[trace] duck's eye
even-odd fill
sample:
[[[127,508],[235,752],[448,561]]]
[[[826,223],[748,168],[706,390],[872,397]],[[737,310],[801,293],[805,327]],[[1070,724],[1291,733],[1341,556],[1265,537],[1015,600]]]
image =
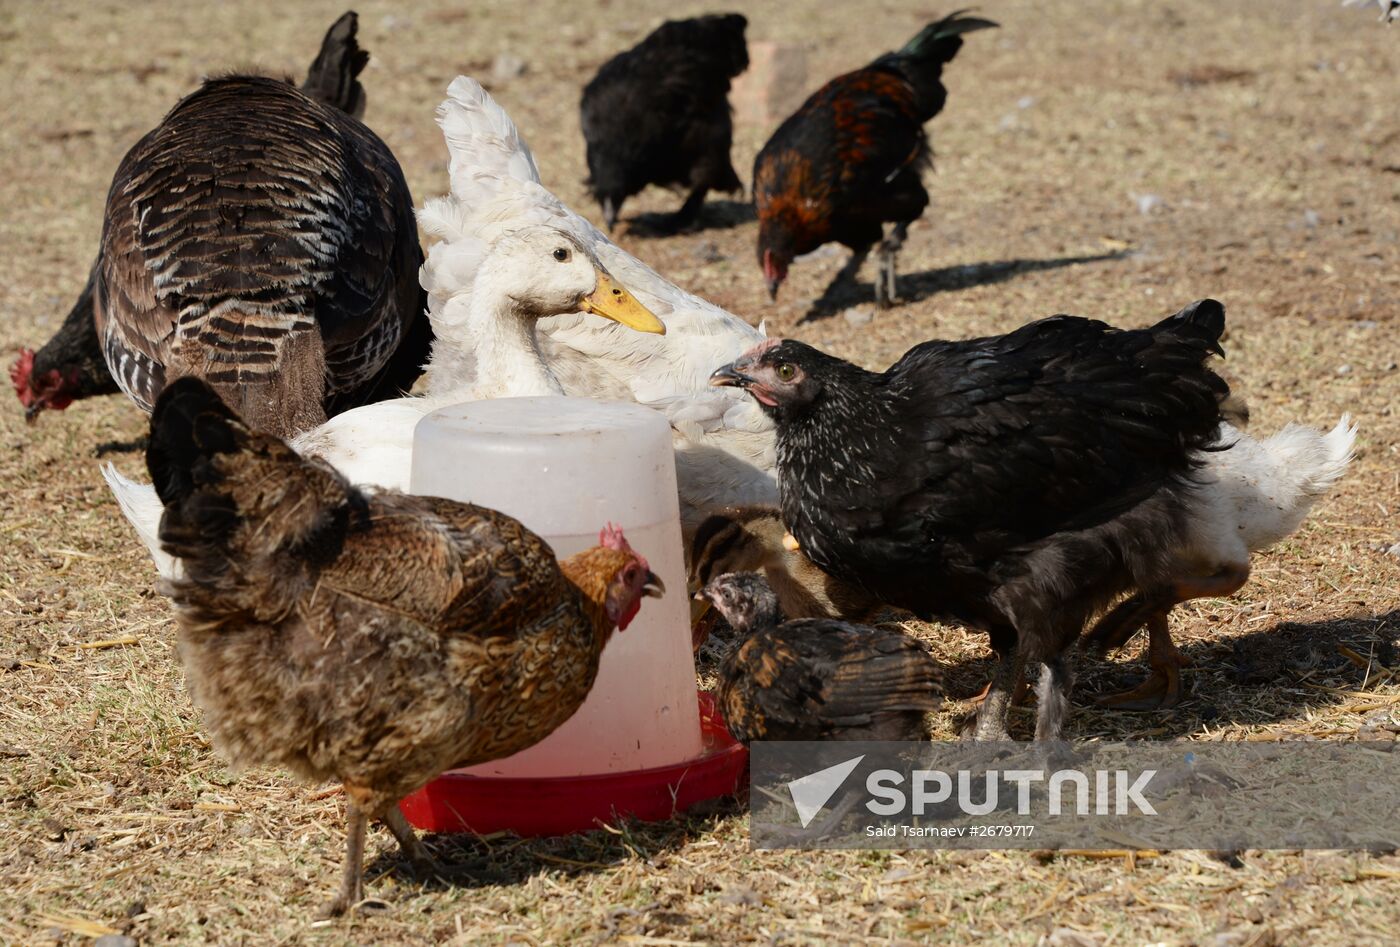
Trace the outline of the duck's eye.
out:
[[[553,252],[553,256],[555,260],[562,263],[567,262],[571,259],[571,254],[568,249],[560,247],[555,249]]]
[[[779,379],[785,382],[789,382],[793,381],[797,374],[797,367],[792,363],[781,363],[776,369]]]

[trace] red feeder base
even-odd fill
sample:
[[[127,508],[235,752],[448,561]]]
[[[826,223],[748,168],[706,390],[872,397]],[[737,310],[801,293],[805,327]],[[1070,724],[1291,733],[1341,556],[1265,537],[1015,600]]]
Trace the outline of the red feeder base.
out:
[[[700,757],[679,764],[636,771],[547,778],[478,777],[455,771],[446,773],[399,803],[408,821],[421,830],[440,833],[472,832],[483,835],[505,830],[526,837],[562,835],[591,830],[625,816],[644,821],[663,821],[702,801],[738,793],[747,768],[747,750],[730,736],[717,712],[711,694],[698,694],[704,752]]]

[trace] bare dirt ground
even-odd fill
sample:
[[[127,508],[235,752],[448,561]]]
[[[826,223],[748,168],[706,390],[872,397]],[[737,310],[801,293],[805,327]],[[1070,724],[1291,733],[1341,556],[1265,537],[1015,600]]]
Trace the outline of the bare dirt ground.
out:
[[[624,233],[620,242],[673,280],[748,318],[878,367],[925,338],[1006,331],[1029,319],[1065,310],[1142,326],[1203,295],[1227,304],[1229,365],[1251,401],[1255,431],[1272,432],[1290,419],[1329,427],[1346,410],[1360,421],[1359,455],[1348,477],[1295,537],[1259,559],[1241,594],[1180,609],[1173,628],[1193,662],[1190,697],[1175,711],[1135,715],[1092,708],[1090,696],[1142,674],[1136,650],[1103,666],[1084,658],[1072,734],[1266,740],[1289,736],[1394,738],[1400,697],[1393,641],[1400,636],[1400,561],[1377,548],[1400,542],[1400,253],[1400,119],[1394,91],[1400,32],[1331,0],[987,3],[1002,30],[973,35],[947,74],[950,104],[932,126],[938,156],[931,208],[900,259],[907,305],[869,320],[869,285],[837,314],[803,320],[845,251],[798,263],[778,305],[769,304],[753,256],[755,225],[735,206],[717,208],[706,231],[662,240]],[[1240,944],[1393,942],[1400,915],[1400,858],[1342,853],[1245,853],[1234,867],[1196,851],[1100,859],[1012,854],[766,853],[749,850],[746,816],[733,806],[678,821],[551,841],[433,839],[458,883],[420,886],[403,876],[386,832],[370,839],[371,890],[389,909],[323,926],[311,918],[336,881],[342,827],[338,797],[267,770],[232,776],[210,751],[181,684],[169,607],[153,590],[152,569],[98,477],[98,445],[140,437],[146,420],[122,397],[87,402],[28,427],[9,394],[0,419],[0,942],[74,942],[114,929],[152,943],[871,943]],[[205,73],[252,65],[301,76],[340,3],[27,3],[0,3],[0,350],[44,341],[81,288],[95,249],[106,188],[121,154]],[[397,152],[419,201],[444,189],[446,154],[431,113],[455,74],[484,74],[501,51],[523,57],[527,72],[491,86],[533,144],[547,184],[587,214],[577,95],[597,65],[662,19],[703,8],[620,1],[359,3],[362,41],[372,52],[367,120]],[[943,9],[926,3],[794,1],[751,6],[749,37],[802,45],[808,53],[810,87],[898,45]],[[919,627],[951,666],[954,698],[973,693],[989,667],[984,640],[953,628]],[[734,155],[742,177],[770,128],[739,127]],[[651,192],[624,212],[670,210],[680,198]],[[947,738],[968,705],[952,700],[936,735]],[[120,454],[123,470],[140,471],[139,454]]]

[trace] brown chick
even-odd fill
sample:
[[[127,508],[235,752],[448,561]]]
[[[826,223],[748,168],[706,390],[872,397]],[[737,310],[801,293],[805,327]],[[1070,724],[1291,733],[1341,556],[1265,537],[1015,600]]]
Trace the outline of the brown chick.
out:
[[[924,714],[939,707],[942,684],[941,669],[918,641],[896,629],[858,625],[831,619],[802,619],[783,622],[776,594],[759,572],[729,573],[711,580],[700,592],[742,636],[739,644],[724,658],[719,669],[719,708],[733,737],[746,744],[754,740],[923,740],[928,737]]]
[[[858,587],[823,573],[802,552],[783,542],[787,534],[778,508],[756,506],[732,508],[709,516],[698,528],[691,542],[690,588],[700,590],[713,579],[727,573],[753,571],[762,572],[777,599],[781,613],[790,618],[827,618],[863,622],[870,621],[882,605]],[[697,650],[712,630],[714,612],[707,610],[696,616],[692,642]]]
[[[362,858],[367,820],[382,819],[417,866],[432,865],[396,803],[447,769],[506,757],[539,741],[574,714],[594,683],[602,647],[637,614],[642,597],[661,595],[662,585],[615,527],[603,530],[598,546],[558,562],[544,541],[501,512],[441,499],[355,489],[327,463],[302,458],[276,437],[251,432],[204,382],[186,377],[167,387],[154,408],[147,462],[165,510],[159,537],[183,572],[164,589],[177,606],[180,650],[190,691],[220,752],[235,766],[273,763],[312,781],[338,780],[347,794],[347,848],[342,887],[326,913],[338,914],[363,899]]]

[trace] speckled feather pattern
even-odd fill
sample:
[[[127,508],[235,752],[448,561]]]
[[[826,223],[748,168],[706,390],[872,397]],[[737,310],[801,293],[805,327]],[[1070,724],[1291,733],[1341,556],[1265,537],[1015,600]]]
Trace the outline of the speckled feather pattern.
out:
[[[191,694],[216,745],[235,765],[277,764],[312,780],[338,779],[366,811],[374,815],[447,768],[500,758],[539,741],[574,712],[593,684],[600,651],[612,629],[597,603],[624,554],[600,547],[559,563],[545,543],[515,520],[485,508],[393,492],[361,493],[321,461],[302,459],[278,439],[247,431],[209,402],[186,411],[198,441],[237,446],[183,460],[181,431],[153,426],[151,471],[168,504],[160,535],[168,551],[183,558],[184,576],[164,586],[178,608],[180,652]]]
[[[412,216],[412,200],[398,164],[383,143],[359,122],[276,79],[238,76],[211,80],[181,102],[127,154],[116,173],[108,198],[98,270],[95,317],[109,367],[123,390],[148,411],[167,379],[192,373],[213,382],[259,428],[285,434],[312,427],[344,402],[354,404],[376,380],[421,311],[417,272],[421,257]]]
[[[1077,636],[1089,614],[1134,584],[1153,586],[1168,574],[1197,503],[1194,454],[1215,438],[1224,383],[1203,365],[1224,323],[1217,303],[1197,304],[1149,330],[1119,331],[1090,320],[1061,316],[1031,324],[1003,337],[919,345],[884,373],[868,372],[796,343],[784,342],[770,357],[795,361],[822,387],[809,409],[778,419],[783,518],[805,553],[824,569],[916,614],[952,616],[981,628],[1020,633],[1034,659],[1056,653]]]

